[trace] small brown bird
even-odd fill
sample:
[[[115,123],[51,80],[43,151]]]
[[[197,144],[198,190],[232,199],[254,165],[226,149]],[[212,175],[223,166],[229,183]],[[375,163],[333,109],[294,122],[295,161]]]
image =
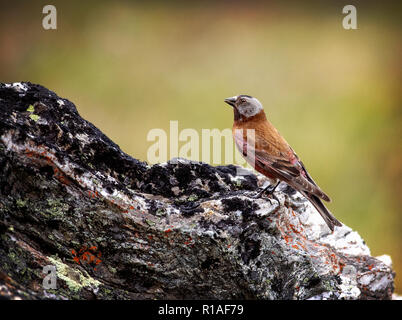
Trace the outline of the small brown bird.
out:
[[[241,95],[224,99],[226,103],[233,107],[234,113],[234,122],[232,131],[236,146],[251,166],[268,178],[278,183],[267,192],[272,195],[279,183],[283,181],[293,188],[298,191],[310,201],[320,214],[325,221],[329,228],[333,231],[335,226],[340,226],[342,225],[331,213],[324,205],[321,200],[331,201],[329,197],[321,190],[308,173],[304,165],[290,146],[277,130],[267,119],[261,103],[256,98],[246,95]],[[258,195],[259,196],[268,189],[264,188]]]

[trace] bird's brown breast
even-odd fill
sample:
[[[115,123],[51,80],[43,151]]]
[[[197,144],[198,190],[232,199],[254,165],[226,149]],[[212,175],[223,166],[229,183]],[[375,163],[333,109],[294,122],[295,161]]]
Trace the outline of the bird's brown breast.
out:
[[[243,129],[243,141],[247,142],[247,130],[250,129],[254,130],[255,142],[255,150],[263,150],[270,154],[274,156],[290,158],[294,155],[289,145],[286,141],[280,134],[277,130],[267,119],[264,111],[262,111],[256,115],[252,117],[240,120],[235,120],[233,125],[232,132],[234,136],[236,131],[236,130]]]

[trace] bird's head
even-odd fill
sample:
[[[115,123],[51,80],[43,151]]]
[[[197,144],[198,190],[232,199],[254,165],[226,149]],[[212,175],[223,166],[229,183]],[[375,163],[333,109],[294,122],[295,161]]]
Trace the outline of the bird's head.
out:
[[[234,108],[235,120],[244,119],[250,118],[260,113],[263,109],[262,105],[259,100],[251,96],[247,95],[239,95],[224,99],[224,101],[228,104]]]

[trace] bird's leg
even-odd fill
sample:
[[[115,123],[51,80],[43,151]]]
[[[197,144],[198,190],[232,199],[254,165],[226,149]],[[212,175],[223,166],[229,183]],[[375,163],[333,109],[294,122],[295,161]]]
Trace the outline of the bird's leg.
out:
[[[279,199],[275,196],[274,192],[277,187],[280,183],[282,181],[278,181],[276,185],[272,187],[271,186],[272,185],[269,185],[257,193],[257,194],[254,198],[258,199],[259,198],[263,195],[262,194],[266,192],[267,190],[267,195],[272,195],[273,198],[279,203],[280,203]],[[272,188],[270,189],[269,189],[270,187]]]
[[[260,198],[264,192],[268,189],[270,189],[268,188],[272,185],[268,185],[268,186],[259,191],[255,197],[256,198]]]

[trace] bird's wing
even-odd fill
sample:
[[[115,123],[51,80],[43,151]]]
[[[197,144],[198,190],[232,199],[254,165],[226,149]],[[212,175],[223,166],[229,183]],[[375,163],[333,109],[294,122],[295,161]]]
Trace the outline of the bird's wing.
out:
[[[243,156],[247,158],[249,162],[256,164],[261,168],[283,180],[293,187],[297,190],[301,190],[315,195],[326,201],[330,201],[330,199],[316,184],[308,173],[303,164],[289,146],[289,154],[284,154],[277,151],[275,155],[267,146],[270,146],[265,142],[257,141],[251,136],[247,136],[247,142],[243,139],[243,135],[234,135],[236,145],[243,154]]]
[[[294,156],[297,161],[298,166],[299,166],[301,171],[302,171],[304,177],[318,189],[318,194],[315,195],[319,196],[322,199],[328,202],[331,202],[331,200],[328,195],[323,192],[315,182],[311,176],[308,172],[303,163],[296,154],[291,147],[289,147]]]
[[[255,150],[255,159],[259,166],[265,169],[278,175],[278,178],[285,181],[297,190],[302,190],[315,195],[322,199],[326,201],[330,201],[330,199],[315,183],[305,169],[301,161],[296,160],[290,161],[284,158],[280,158],[272,155],[263,150]]]

